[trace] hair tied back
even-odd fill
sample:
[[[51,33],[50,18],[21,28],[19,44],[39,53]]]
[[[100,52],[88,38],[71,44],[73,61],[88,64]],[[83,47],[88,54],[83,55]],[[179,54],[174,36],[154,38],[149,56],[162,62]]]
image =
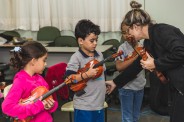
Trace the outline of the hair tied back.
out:
[[[140,9],[142,6],[142,4],[138,3],[138,2],[133,0],[133,1],[130,2],[130,5],[132,9]]]

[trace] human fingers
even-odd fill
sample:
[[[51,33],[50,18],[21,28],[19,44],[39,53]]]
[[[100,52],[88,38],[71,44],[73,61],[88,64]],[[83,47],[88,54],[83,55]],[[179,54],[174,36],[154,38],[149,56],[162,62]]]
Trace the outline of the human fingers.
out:
[[[140,63],[143,69],[145,69],[145,65],[143,60],[141,60]]]
[[[50,108],[54,106],[55,100],[54,102],[53,98],[48,98],[42,101],[42,102],[45,106],[46,108]]]
[[[114,90],[116,86],[114,82],[112,80],[110,81],[106,81],[106,85],[108,86],[108,90],[107,93],[109,94]]]
[[[145,62],[142,58],[140,61],[141,66],[142,65],[143,66]]]
[[[148,58],[152,57],[146,50],[146,54]]]
[[[143,69],[147,69],[150,70],[150,66],[148,65],[150,65],[150,61],[149,60],[143,61],[145,60],[140,60],[140,63]],[[150,58],[151,58],[151,57],[150,56]]]
[[[44,106],[47,104],[47,103],[44,99],[42,102]]]
[[[110,94],[110,87],[112,86],[106,85],[106,94]]]
[[[45,111],[46,110],[49,110],[50,109],[49,105],[48,105],[46,100],[43,100],[42,102],[44,106]]]
[[[94,66],[93,62],[90,66],[90,68],[93,68]]]
[[[151,72],[152,72],[155,70],[153,69],[148,70]]]
[[[92,77],[96,76],[99,70],[98,68],[91,68],[87,71],[88,73],[87,72],[88,76],[94,78]]]
[[[55,101],[51,98],[49,98],[46,100],[48,105],[51,107],[55,106],[54,105],[54,103]]]

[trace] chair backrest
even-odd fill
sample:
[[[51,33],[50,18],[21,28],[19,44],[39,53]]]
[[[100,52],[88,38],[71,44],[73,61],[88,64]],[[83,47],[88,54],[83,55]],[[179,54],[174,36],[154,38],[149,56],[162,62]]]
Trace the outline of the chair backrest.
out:
[[[61,35],[60,32],[61,31],[57,28],[52,26],[46,26],[41,28],[40,28],[37,34],[37,40],[40,41],[54,41],[55,39],[56,38]]]
[[[48,68],[47,71],[45,78],[45,79],[47,82],[49,86],[49,89],[52,89],[60,84],[64,82],[64,77],[66,70],[66,68],[67,64],[63,62],[56,64]],[[53,97],[56,101],[57,100],[57,96],[58,96],[62,99],[68,99],[69,97],[69,91],[67,86],[64,86],[54,93],[53,92]]]
[[[9,36],[17,37],[20,37],[20,34],[16,31],[6,31],[2,33]]]
[[[104,58],[105,58],[117,52],[119,45],[120,47],[120,42],[116,39],[108,39],[110,40],[107,40],[101,44],[104,45],[113,45],[113,47],[111,49],[104,52],[103,53]],[[107,75],[113,75],[113,73],[117,70],[116,67],[115,62],[114,64],[114,59],[111,59],[111,60],[105,63],[106,67],[106,71]]]
[[[3,92],[4,98],[6,97],[8,93],[12,86],[12,84],[9,85],[5,87]]]
[[[101,44],[104,45],[113,45],[112,49],[108,50],[103,53],[105,58],[106,57],[107,57],[112,54],[116,52],[117,52],[119,45],[120,47],[120,42],[116,39],[110,39],[105,41]]]
[[[113,45],[114,48],[118,49],[119,45],[120,47],[120,42],[116,39],[110,39],[105,41],[101,44],[104,45]]]
[[[54,45],[57,47],[78,47],[78,44],[75,37],[71,36],[61,36],[57,37],[54,41]]]

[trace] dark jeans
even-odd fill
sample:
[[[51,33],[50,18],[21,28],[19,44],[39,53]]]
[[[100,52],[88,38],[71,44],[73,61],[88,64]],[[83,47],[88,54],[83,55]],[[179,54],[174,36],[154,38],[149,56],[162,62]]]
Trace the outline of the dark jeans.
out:
[[[176,89],[175,92],[173,94],[173,99],[171,113],[170,118],[170,122],[184,122],[184,95],[181,95]]]

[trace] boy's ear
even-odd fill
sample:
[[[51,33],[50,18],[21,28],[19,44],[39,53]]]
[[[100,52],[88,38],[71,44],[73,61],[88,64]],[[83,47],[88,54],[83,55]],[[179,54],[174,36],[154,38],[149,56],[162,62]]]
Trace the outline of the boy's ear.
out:
[[[82,38],[78,38],[78,43],[79,45],[83,44],[83,39]]]

